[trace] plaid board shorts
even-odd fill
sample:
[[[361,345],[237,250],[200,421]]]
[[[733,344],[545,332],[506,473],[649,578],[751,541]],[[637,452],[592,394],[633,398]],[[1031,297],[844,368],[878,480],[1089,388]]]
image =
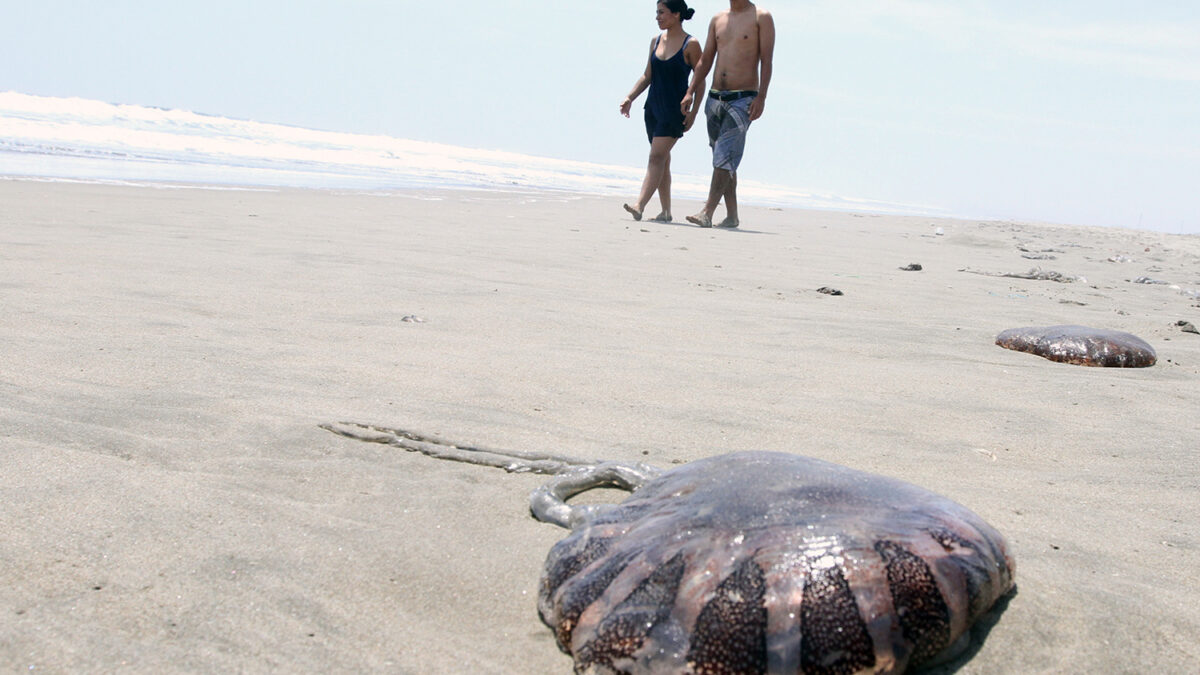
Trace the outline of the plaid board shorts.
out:
[[[729,101],[722,101],[710,95],[707,99],[705,109],[709,139],[713,152],[713,167],[735,172],[742,159],[747,132],[750,125],[749,112],[750,103],[757,97],[752,95]]]

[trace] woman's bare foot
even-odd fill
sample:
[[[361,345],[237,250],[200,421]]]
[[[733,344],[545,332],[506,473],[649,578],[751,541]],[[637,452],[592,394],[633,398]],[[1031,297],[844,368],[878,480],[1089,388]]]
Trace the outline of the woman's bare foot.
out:
[[[664,211],[659,214],[650,220],[652,222],[667,223],[672,223],[672,218],[671,214]]]
[[[630,213],[635,221],[640,221],[642,218],[642,211],[636,209],[628,204],[623,204],[623,208]]]
[[[687,221],[704,228],[711,228],[712,226],[711,217],[706,212],[702,211],[696,214],[686,217]]]

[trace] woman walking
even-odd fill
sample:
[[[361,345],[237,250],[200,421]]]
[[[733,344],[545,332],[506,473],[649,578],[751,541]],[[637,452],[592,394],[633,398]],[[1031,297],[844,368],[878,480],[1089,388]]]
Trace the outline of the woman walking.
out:
[[[701,57],[701,48],[698,42],[683,30],[682,22],[694,16],[694,9],[688,8],[685,0],[665,0],[657,3],[656,17],[661,33],[653,39],[645,71],[620,106],[620,113],[629,118],[633,101],[649,87],[645,111],[646,130],[651,146],[647,171],[636,205],[624,204],[624,208],[637,220],[641,220],[643,212],[654,192],[658,192],[663,211],[652,220],[659,222],[671,222],[671,193],[670,153],[675,143],[694,122],[699,106],[694,104],[686,115],[681,111],[681,101],[686,93],[691,72]]]

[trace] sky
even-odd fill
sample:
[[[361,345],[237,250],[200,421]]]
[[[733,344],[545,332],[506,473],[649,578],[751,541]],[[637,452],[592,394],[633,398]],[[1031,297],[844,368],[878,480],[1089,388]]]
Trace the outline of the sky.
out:
[[[773,78],[764,116],[752,126],[740,176],[818,194],[912,205],[950,216],[1134,227],[1200,234],[1200,4],[1192,0],[1158,0],[1146,4],[1112,0],[776,0],[759,4],[773,12],[778,37]],[[154,106],[319,129],[373,134],[598,163],[643,166],[648,150],[640,115],[622,118],[617,107],[642,72],[655,28],[653,1],[623,0],[587,3],[530,1],[288,0],[106,0],[0,0],[0,91]],[[677,172],[706,176],[711,155],[700,127],[677,144],[671,167]],[[709,17],[729,3],[703,0],[685,29],[703,39]]]

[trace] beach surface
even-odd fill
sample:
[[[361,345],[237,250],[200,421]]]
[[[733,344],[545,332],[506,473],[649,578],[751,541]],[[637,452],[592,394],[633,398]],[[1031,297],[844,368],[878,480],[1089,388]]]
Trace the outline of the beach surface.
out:
[[[16,672],[257,672],[568,673],[572,666],[536,615],[536,589],[544,556],[565,531],[530,518],[526,495],[546,478],[454,463],[331,434],[319,424],[346,421],[407,428],[467,443],[669,466],[728,451],[762,449],[802,454],[913,482],[965,504],[1006,535],[1016,560],[1018,591],[960,673],[1194,672],[1200,656],[1200,336],[1180,329],[1178,321],[1199,322],[1200,238],[1140,231],[744,207],[741,231],[631,221],[617,200],[552,193],[425,190],[392,194],[196,189],[0,180],[0,669]],[[993,344],[1005,328],[1074,324],[1133,332],[1157,349],[1158,365],[1143,369],[1102,369],[1060,364]],[[1038,267],[1078,278],[1068,283],[994,276]],[[676,203],[678,219],[698,206]]]

